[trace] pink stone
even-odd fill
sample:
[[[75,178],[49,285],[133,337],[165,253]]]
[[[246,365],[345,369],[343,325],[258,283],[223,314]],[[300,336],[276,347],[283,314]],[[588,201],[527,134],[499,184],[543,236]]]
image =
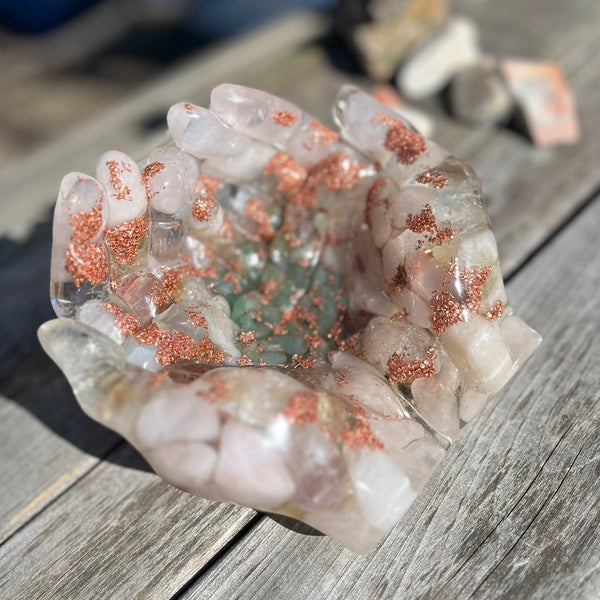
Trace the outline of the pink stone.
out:
[[[546,146],[569,145],[577,143],[580,138],[580,127],[576,111],[574,96],[559,66],[552,63],[532,62],[506,58],[501,64],[502,72],[517,103],[522,111],[529,134],[536,146]]]

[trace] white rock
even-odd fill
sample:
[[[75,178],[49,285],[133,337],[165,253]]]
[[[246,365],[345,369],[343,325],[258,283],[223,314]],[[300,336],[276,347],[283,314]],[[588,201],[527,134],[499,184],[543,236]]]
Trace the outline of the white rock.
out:
[[[397,183],[402,183],[414,175],[436,165],[442,160],[446,153],[434,143],[426,140],[413,130],[412,126],[395,111],[381,104],[370,95],[350,86],[344,86],[336,98],[334,117],[341,131],[343,139],[358,148],[370,158],[378,162]],[[388,139],[390,129],[397,129],[399,134],[405,134],[410,143],[393,135]],[[409,149],[404,158],[399,152]]]
[[[382,373],[386,373],[389,359],[395,353],[400,355],[404,354],[409,361],[424,359],[428,350],[432,347],[433,341],[431,336],[428,332],[405,321],[394,321],[381,317],[371,319],[363,334],[362,348],[368,361],[375,365]]]
[[[417,494],[411,485],[408,477],[385,452],[376,450],[367,450],[359,452],[352,450],[348,450],[346,456],[350,475],[357,503],[368,522],[375,528],[385,533],[389,531],[410,506]]]
[[[269,441],[260,431],[232,419],[225,424],[222,431],[219,453],[214,479],[224,494],[230,501],[263,509],[275,509],[286,503],[295,493],[295,484],[286,467],[282,455],[270,445]]]
[[[354,552],[361,554],[369,552],[381,538],[382,532],[371,525],[360,511],[355,501],[349,499],[341,506],[336,506],[335,508],[318,510],[306,513],[303,518],[306,523],[336,540]]]
[[[406,97],[413,100],[423,99],[440,91],[458,71],[475,63],[480,55],[477,26],[470,20],[465,17],[455,17],[448,24],[445,29],[435,36],[417,50],[405,61],[398,74],[396,83],[402,94]]]
[[[203,494],[203,488],[209,481],[213,473],[217,458],[217,454],[214,448],[202,442],[175,442],[162,445],[147,451],[145,455],[153,469],[162,477],[177,487],[196,494]]]
[[[127,361],[129,364],[138,366],[151,372],[158,372],[164,367],[156,361],[155,358],[158,348],[152,345],[142,346],[132,337],[128,337],[124,343],[127,353]]]
[[[377,369],[352,354],[345,352],[336,352],[329,358],[333,368],[340,371],[344,376],[344,386],[337,385],[338,389],[333,391],[353,398],[369,409],[387,417],[394,418],[404,415],[399,399],[387,381]]]
[[[531,328],[519,317],[515,314],[509,314],[499,322],[499,326],[501,335],[507,346],[508,350],[516,368],[520,367],[529,357],[542,341],[541,336]]]
[[[173,214],[185,207],[189,201],[194,190],[198,171],[197,161],[191,156],[176,148],[170,147],[163,147],[155,150],[150,154],[146,162],[147,166],[158,162],[159,168],[154,171],[150,171],[146,179],[150,201],[152,208],[163,213]]]
[[[374,418],[369,420],[372,433],[383,443],[386,452],[397,461],[401,451],[405,450],[410,444],[420,439],[426,434],[422,424],[410,418],[387,419],[383,418]]]
[[[462,394],[459,405],[459,415],[461,419],[467,423],[471,421],[482,411],[490,396],[491,395],[470,389],[465,389]]]
[[[221,121],[229,126],[245,133],[251,137],[269,144],[283,146],[301,124],[302,112],[293,104],[283,99],[263,91],[232,84],[222,84],[213,89],[211,96],[210,108]]]
[[[124,339],[119,328],[116,327],[115,320],[115,316],[107,310],[103,301],[95,299],[86,302],[77,310],[77,317],[79,321],[99,331],[118,344],[122,344]]]
[[[443,355],[439,360],[440,365],[437,372],[431,377],[422,377],[415,380],[410,387],[416,409],[432,428],[451,439],[455,439],[459,432],[458,402],[461,381],[457,368]]]
[[[340,452],[332,440],[328,439],[321,428],[315,425],[303,425],[292,429],[288,452],[288,463],[292,475],[297,485],[295,494],[291,500],[292,504],[303,510],[313,510],[331,508],[339,504],[347,492],[348,474]]]
[[[450,358],[459,369],[463,368],[475,380],[479,382],[479,391],[493,393],[497,392],[508,380],[514,371],[513,363],[506,344],[501,335],[499,327],[497,322],[487,320],[484,316],[477,314],[470,314],[468,320],[452,325],[440,335],[440,339]]]
[[[237,182],[246,182],[254,180],[261,176],[266,165],[276,151],[275,149],[258,142],[249,142],[243,153],[238,153],[230,155],[218,156],[208,158],[203,166],[203,170],[208,174],[224,178],[229,178]]]
[[[169,130],[175,142],[180,148],[198,158],[204,158],[234,155],[244,153],[252,143],[249,138],[223,125],[212,112],[204,108],[185,103],[179,103],[170,108],[167,115],[167,119]]]
[[[216,408],[198,396],[197,386],[193,383],[186,385],[181,385],[167,391],[162,391],[141,408],[135,430],[135,435],[143,447],[155,447],[177,441],[212,441],[217,439],[220,425]]]
[[[108,203],[108,213],[107,224],[109,228],[115,227],[139,217],[145,213],[147,206],[147,195],[140,171],[135,161],[127,155],[118,151],[109,151],[102,154],[97,164],[96,177],[106,190]]]

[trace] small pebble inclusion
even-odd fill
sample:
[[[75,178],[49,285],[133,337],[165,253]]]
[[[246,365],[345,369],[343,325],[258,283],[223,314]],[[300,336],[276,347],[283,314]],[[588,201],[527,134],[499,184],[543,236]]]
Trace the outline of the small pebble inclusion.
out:
[[[182,489],[213,499],[238,503],[299,518],[359,553],[372,549],[405,512],[461,427],[474,418],[537,346],[540,337],[515,315],[505,296],[494,239],[489,229],[477,178],[469,166],[447,154],[365,93],[343,87],[333,111],[341,132],[334,133],[286,101],[257,90],[224,84],[213,91],[210,110],[184,103],[171,107],[167,120],[174,144],[154,150],[141,170],[131,158],[115,150],[100,156],[95,178],[77,172],[66,175],[61,186],[55,212],[50,296],[59,319],[43,325],[39,333],[43,346],[64,371],[86,413],[128,438],[161,476]]]

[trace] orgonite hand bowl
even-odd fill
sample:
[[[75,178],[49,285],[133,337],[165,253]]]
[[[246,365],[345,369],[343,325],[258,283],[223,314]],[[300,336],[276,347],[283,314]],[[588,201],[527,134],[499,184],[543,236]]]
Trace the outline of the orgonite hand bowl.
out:
[[[330,131],[286,101],[256,90],[226,84],[213,90],[210,110],[187,104],[174,105],[167,118],[174,144],[153,150],[142,171],[130,157],[112,150],[100,158],[95,179],[76,172],[63,179],[55,211],[51,295],[58,318],[40,327],[42,345],[66,374],[85,412],[124,436],[142,453],[159,474],[179,488],[212,499],[237,503],[298,518],[360,553],[371,549],[405,512],[461,427],[471,421],[535,348],[540,339],[508,306],[477,178],[471,168],[420,136],[410,125],[368,95],[353,88],[342,89],[333,108],[340,134]]]

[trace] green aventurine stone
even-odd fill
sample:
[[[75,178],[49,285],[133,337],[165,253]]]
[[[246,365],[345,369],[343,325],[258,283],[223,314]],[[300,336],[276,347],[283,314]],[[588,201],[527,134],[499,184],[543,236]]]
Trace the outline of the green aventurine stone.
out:
[[[242,314],[236,321],[242,330],[246,332],[254,331],[257,323],[251,316],[247,314]]]
[[[278,253],[282,256],[286,256],[289,250],[289,244],[282,235],[276,235],[273,239],[271,243],[271,254],[275,257]]]
[[[312,282],[313,287],[319,289],[325,286],[328,278],[331,273],[325,269],[322,265],[318,265],[313,273]]]
[[[284,307],[288,307],[290,304],[290,300],[293,294],[297,289],[291,281],[286,281],[277,288],[277,294],[273,300],[273,304],[277,306]]]
[[[287,359],[286,355],[283,352],[271,351],[261,353],[260,358],[269,366],[276,366],[281,365],[285,363]]]
[[[265,322],[273,324],[278,324],[282,317],[282,311],[278,307],[272,306],[265,306],[262,310],[262,317]]]
[[[232,307],[232,311],[231,318],[238,323],[243,314],[256,314],[256,312],[260,306],[260,299],[256,296],[247,294],[239,297]]]
[[[268,262],[262,272],[261,277],[261,281],[265,283],[270,281],[274,281],[275,283],[280,284],[286,279],[286,274],[284,270],[279,266],[271,262]]]
[[[254,330],[256,339],[261,339],[265,338],[271,334],[273,330],[269,326],[264,323],[260,322],[256,322]]]
[[[233,284],[229,282],[223,281],[216,281],[214,285],[213,290],[217,293],[224,296],[228,296],[233,293]]]
[[[311,333],[307,324],[301,323],[297,323],[291,322],[286,325],[287,334],[296,336],[304,338],[304,335]]]
[[[255,343],[247,348],[244,353],[254,364],[258,365],[260,362],[261,354],[258,350]]]
[[[290,356],[295,355],[302,355],[308,350],[307,345],[303,337],[296,335],[274,335],[270,338],[274,343],[278,344],[283,351]]]
[[[338,309],[336,304],[331,297],[326,296],[322,300],[322,302],[318,316],[317,324],[317,331],[322,336],[326,336],[335,323],[338,315]]]

